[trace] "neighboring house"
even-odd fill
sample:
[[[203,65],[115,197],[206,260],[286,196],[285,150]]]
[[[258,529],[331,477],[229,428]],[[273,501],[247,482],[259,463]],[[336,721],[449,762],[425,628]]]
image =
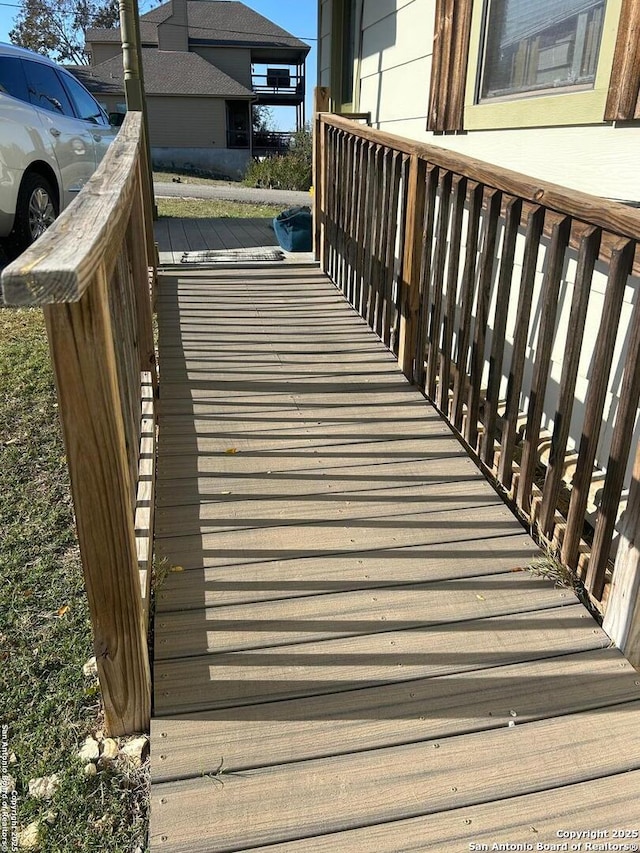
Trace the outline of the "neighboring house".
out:
[[[295,110],[298,129],[304,124],[305,62],[309,46],[236,0],[170,0],[140,17],[140,25],[144,80],[147,97],[150,144],[154,164],[175,167],[190,165],[235,177],[242,174],[254,150],[250,105],[289,106]],[[86,39],[92,65],[70,69],[110,112],[124,112],[125,104],[120,29],[92,29],[87,31]]]
[[[335,111],[370,112],[373,127],[455,150],[530,175],[614,199],[640,203],[640,171],[635,167],[640,139],[638,91],[640,86],[640,3],[636,0],[417,0],[320,0],[318,84],[330,88]]]

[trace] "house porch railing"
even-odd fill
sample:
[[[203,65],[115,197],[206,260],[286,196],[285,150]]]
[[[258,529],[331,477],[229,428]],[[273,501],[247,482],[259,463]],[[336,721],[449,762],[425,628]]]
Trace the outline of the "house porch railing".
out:
[[[636,423],[640,393],[640,211],[540,181],[442,149],[381,132],[321,111],[315,118],[315,196],[316,250],[322,267],[354,307],[396,355],[403,371],[431,400],[506,498],[580,581],[594,605],[604,614],[604,627],[636,666],[640,665],[640,456]]]
[[[58,394],[59,407],[71,483],[78,536],[93,631],[95,652],[108,731],[116,735],[148,730],[151,699],[147,631],[152,550],[155,459],[155,423],[154,406],[156,379],[152,316],[155,257],[145,148],[141,143],[141,114],[130,111],[100,166],[74,202],[33,246],[2,273],[3,298],[6,305],[43,306]]]

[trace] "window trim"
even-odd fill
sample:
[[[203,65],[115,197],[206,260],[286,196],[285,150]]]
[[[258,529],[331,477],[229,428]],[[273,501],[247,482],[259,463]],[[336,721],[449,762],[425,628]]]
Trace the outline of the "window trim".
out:
[[[427,129],[437,133],[462,130],[463,120],[465,83],[470,44],[474,0],[436,0],[434,35],[427,125]]]
[[[547,94],[512,96],[508,99],[477,102],[478,79],[481,71],[485,0],[474,0],[464,111],[464,127],[468,130],[511,128],[526,128],[550,126],[565,126],[602,123],[609,90],[609,84],[623,0],[607,0],[595,80],[593,88],[574,90],[559,89]]]
[[[602,40],[594,88],[575,91],[555,91],[551,94],[520,97],[515,96],[500,102],[475,103],[481,47],[485,0],[436,0],[434,36],[427,130],[437,133],[470,130],[576,125],[640,119],[640,3],[636,0],[607,0]]]
[[[632,0],[623,0],[609,88],[604,117],[608,121],[622,121],[640,119],[640,5]]]

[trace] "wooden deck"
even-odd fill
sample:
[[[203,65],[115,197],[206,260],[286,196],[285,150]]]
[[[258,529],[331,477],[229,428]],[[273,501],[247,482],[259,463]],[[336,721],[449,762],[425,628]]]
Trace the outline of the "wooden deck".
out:
[[[161,277],[159,287],[161,397],[156,551],[167,558],[167,575],[158,592],[155,632],[151,842],[152,853],[379,851],[468,851],[471,845],[564,843],[558,832],[606,831],[611,843],[615,829],[640,830],[640,678],[570,592],[523,571],[537,549],[428,402],[406,382],[393,357],[316,268],[271,267],[249,270],[187,271]]]
[[[189,264],[197,263],[199,255],[212,253],[223,254],[227,257],[236,253],[265,254],[276,250],[286,264],[312,261],[312,253],[294,253],[281,251],[272,224],[272,219],[263,217],[241,218],[189,218],[167,217],[154,222],[154,233],[158,248],[160,263],[165,266],[186,264],[186,256],[190,256]],[[202,262],[207,263],[206,257]]]

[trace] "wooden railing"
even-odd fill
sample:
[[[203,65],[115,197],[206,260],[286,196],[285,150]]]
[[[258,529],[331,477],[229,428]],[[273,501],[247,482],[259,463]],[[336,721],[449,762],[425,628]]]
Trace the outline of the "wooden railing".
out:
[[[153,232],[150,220],[151,206],[140,113],[130,112],[98,169],[71,206],[40,239],[1,274],[4,304],[43,306],[59,400],[59,408],[70,475],[78,535],[93,630],[96,659],[109,733],[119,735],[148,729],[150,712],[150,675],[147,630],[153,523],[155,448],[154,396],[156,376],[151,310],[155,277]]]
[[[518,511],[580,579],[593,603],[605,614],[604,626],[636,665],[640,665],[640,551],[640,453],[632,465],[638,439],[636,420],[640,390],[640,255],[640,211],[539,181],[445,150],[380,132],[329,114],[318,113],[315,125],[317,251],[323,268],[356,309],[396,355],[406,376],[424,391]]]

